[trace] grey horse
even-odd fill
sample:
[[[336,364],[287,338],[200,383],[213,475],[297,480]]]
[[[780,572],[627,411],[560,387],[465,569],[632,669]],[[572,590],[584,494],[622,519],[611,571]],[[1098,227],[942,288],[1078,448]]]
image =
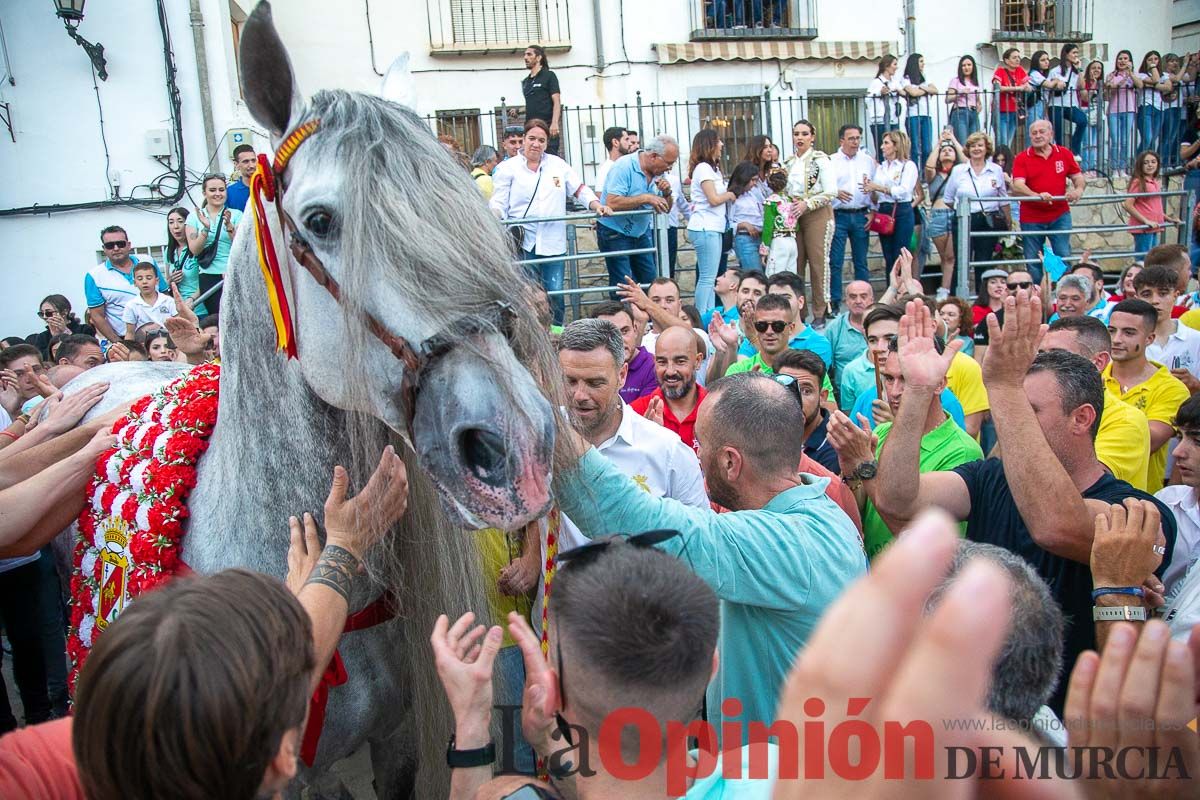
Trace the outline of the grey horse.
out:
[[[181,558],[199,574],[240,565],[282,577],[286,570],[287,516],[309,510],[319,517],[335,464],[344,464],[360,487],[387,443],[396,444],[409,466],[411,492],[407,514],[388,544],[373,554],[350,607],[360,609],[387,587],[399,598],[399,619],[343,636],[340,647],[350,681],[332,690],[316,763],[301,778],[313,782],[333,764],[369,742],[379,797],[407,797],[417,779],[413,764],[420,763],[422,796],[431,796],[446,778],[442,755],[452,724],[432,664],[428,635],[437,614],[486,609],[476,547],[464,528],[516,528],[544,513],[550,502],[550,475],[566,456],[555,446],[559,390],[545,385],[558,363],[506,247],[506,238],[467,177],[411,111],[375,97],[340,91],[320,91],[308,105],[298,91],[287,54],[265,2],[258,5],[243,28],[240,57],[244,96],[252,113],[278,144],[299,124],[319,118],[319,128],[299,148],[285,170],[282,207],[296,229],[284,232],[271,204],[266,213],[291,291],[299,358],[290,360],[275,350],[275,333],[248,212],[232,245],[221,310],[222,377],[217,426],[199,466]],[[142,395],[179,373],[182,366],[144,363],[107,365],[87,372],[65,387],[68,392],[100,380],[112,385],[93,415]],[[415,401],[404,389],[407,368],[364,322],[372,316],[391,334],[415,344],[443,334],[444,343],[421,367]],[[340,288],[340,300],[287,256],[287,232],[302,237]],[[515,311],[510,325],[495,324],[485,312],[503,301]]]

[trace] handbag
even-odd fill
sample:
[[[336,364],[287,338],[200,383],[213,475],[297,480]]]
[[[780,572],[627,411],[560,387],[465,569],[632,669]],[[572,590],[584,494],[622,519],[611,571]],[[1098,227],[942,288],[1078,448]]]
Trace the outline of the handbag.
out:
[[[525,230],[522,225],[515,224],[508,226],[508,232],[514,247],[514,251],[513,255],[518,258],[522,257],[524,253],[524,246],[523,248]],[[526,218],[533,202],[536,197],[536,193],[540,185],[543,169],[539,167],[537,180],[533,191],[521,218],[522,219]]]
[[[1001,210],[997,209],[992,211],[986,211],[976,212],[983,214],[991,231],[1008,230],[1008,222],[1007,218]],[[978,189],[973,173],[969,164],[967,165],[966,171],[972,183],[976,197],[982,197]],[[982,210],[982,202],[980,204]]]
[[[201,253],[195,257],[198,264],[201,269],[207,269],[215,259],[221,235],[221,231],[224,227],[223,211],[221,216],[216,224],[216,233],[211,242],[207,242]]]
[[[878,211],[873,211],[869,219],[867,225],[867,230],[884,236],[893,234],[895,227],[895,216]]]

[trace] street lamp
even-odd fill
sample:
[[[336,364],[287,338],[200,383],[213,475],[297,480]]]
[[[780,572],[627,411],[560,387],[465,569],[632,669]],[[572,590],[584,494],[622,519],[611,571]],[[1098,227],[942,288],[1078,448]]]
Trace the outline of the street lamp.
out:
[[[63,20],[68,33],[87,53],[98,76],[102,80],[107,80],[106,62],[104,55],[104,47],[100,43],[92,44],[78,34],[76,28],[83,19],[85,0],[54,0],[57,16]]]

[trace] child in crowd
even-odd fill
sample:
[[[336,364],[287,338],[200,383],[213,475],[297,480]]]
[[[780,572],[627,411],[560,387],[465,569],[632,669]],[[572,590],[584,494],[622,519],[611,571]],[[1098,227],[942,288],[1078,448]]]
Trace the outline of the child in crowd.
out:
[[[134,284],[139,294],[126,303],[122,319],[126,326],[125,339],[133,339],[138,328],[147,323],[164,324],[166,318],[178,314],[177,306],[173,298],[158,291],[158,274],[153,262],[140,262],[134,266],[133,274]]]
[[[797,220],[793,210],[793,198],[785,194],[788,176],[786,171],[780,169],[771,171],[767,177],[767,184],[772,193],[765,199],[760,253],[767,256],[766,271],[767,276],[783,271],[796,272],[797,247],[795,239]]]
[[[1162,191],[1160,158],[1155,152],[1147,150],[1139,154],[1136,158],[1128,188],[1129,195],[1124,202],[1124,207],[1130,218],[1130,224],[1139,223],[1147,227],[1133,230],[1134,249],[1136,256],[1143,256],[1158,243],[1164,222],[1179,223],[1178,219],[1165,214],[1163,196],[1153,194]]]

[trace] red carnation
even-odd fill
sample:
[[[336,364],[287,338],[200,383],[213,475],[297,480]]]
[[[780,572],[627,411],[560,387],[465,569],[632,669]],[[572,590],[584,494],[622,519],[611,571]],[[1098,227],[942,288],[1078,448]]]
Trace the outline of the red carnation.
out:
[[[67,651],[73,662],[79,662],[86,657],[88,648],[83,644],[81,639],[77,635],[73,635],[69,639],[67,646]]]
[[[136,497],[131,494],[125,500],[120,510],[121,517],[132,527],[136,526],[137,522],[137,513],[139,505]]]
[[[103,491],[101,495],[101,509],[106,510],[111,509],[114,501],[119,492],[116,486],[112,484],[108,484]]]
[[[130,409],[130,415],[139,417],[144,414],[144,413],[149,406],[152,400],[152,395],[147,395],[135,402]],[[123,422],[124,418],[120,421]]]
[[[166,443],[164,453],[164,460],[171,463],[195,464],[207,446],[207,442],[194,434],[183,431],[174,434]]]
[[[148,489],[157,494],[162,495],[168,494],[186,485],[191,478],[194,471],[187,467],[165,464],[156,461],[144,472],[144,482]]]

